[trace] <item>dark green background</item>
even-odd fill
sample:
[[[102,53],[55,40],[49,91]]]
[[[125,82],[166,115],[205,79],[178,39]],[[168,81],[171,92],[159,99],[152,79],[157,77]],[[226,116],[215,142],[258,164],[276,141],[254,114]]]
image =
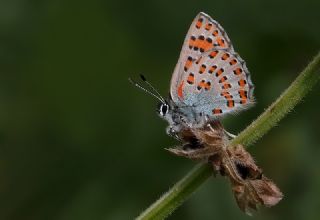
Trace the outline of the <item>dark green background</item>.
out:
[[[257,103],[253,108],[236,116],[227,117],[224,121],[225,126],[231,133],[238,133],[260,114],[294,79],[320,48],[320,0],[291,1],[287,0],[251,1],[174,1],[170,0],[156,1],[44,1],[2,0],[0,7],[0,219],[69,219],[131,219],[136,216],[192,168],[195,162],[173,156],[163,149],[177,143],[165,134],[166,123],[158,118],[155,112],[156,101],[131,86],[126,79],[130,76],[135,77],[142,72],[164,95],[168,93],[170,77],[177,60],[183,40],[191,22],[198,12],[204,11],[220,22],[227,31],[236,49],[246,61],[256,87],[255,92]],[[320,89],[319,84],[283,121],[249,150],[269,177],[273,179],[285,194],[284,199],[275,207],[259,211],[253,218],[249,218],[239,210],[232,196],[228,182],[223,178],[211,178],[197,190],[195,194],[172,215],[172,219],[320,219],[320,163],[319,130],[320,118],[319,95]]]

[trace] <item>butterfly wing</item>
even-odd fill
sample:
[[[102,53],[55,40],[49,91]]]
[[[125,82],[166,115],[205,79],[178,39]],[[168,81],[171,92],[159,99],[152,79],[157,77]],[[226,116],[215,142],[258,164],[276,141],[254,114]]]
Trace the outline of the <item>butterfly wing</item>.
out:
[[[183,86],[181,94],[182,103],[186,106],[192,106],[194,113],[202,113],[210,117],[222,116],[228,113],[234,113],[246,108],[253,104],[253,85],[251,81],[250,75],[245,63],[237,53],[226,50],[215,50],[215,49],[204,54],[196,61],[193,64],[181,78],[181,82]]]
[[[200,13],[193,22],[186,37],[178,63],[176,66],[171,82],[171,96],[173,101],[182,108],[190,105],[195,113],[203,113],[210,117],[222,116],[228,113],[233,113],[246,108],[253,103],[253,85],[251,81],[249,72],[244,62],[239,55],[235,52],[231,43],[226,33],[220,25],[206,14]]]
[[[213,49],[227,49],[233,52],[233,48],[229,38],[219,23],[214,20],[208,15],[202,12],[200,12],[193,21],[191,25],[184,41],[180,56],[171,79],[171,85],[170,92],[172,100],[176,103],[183,101],[181,96],[182,86],[181,81],[182,77],[186,75],[186,73],[190,68],[195,60],[198,60],[200,56],[204,53]]]

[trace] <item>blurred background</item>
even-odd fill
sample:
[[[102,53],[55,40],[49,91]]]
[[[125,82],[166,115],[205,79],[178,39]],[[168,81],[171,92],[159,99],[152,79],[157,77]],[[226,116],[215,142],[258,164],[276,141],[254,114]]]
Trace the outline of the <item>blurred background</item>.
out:
[[[0,5],[0,219],[18,220],[41,219],[132,219],[147,207],[194,166],[195,162],[173,156],[163,149],[177,143],[165,133],[166,123],[156,116],[156,101],[132,86],[127,79],[143,73],[162,94],[167,95],[172,71],[177,61],[184,37],[193,19],[199,11],[204,11],[222,24],[232,41],[235,48],[246,61],[256,87],[255,92],[257,103],[253,108],[236,116],[227,117],[223,123],[229,132],[238,133],[260,114],[294,79],[320,49],[320,2],[316,0],[294,1],[224,1],[202,0],[190,2],[182,1],[99,1],[45,1],[1,0]],[[257,212],[253,218],[248,217],[239,210],[233,197],[227,180],[221,177],[208,179],[169,219],[319,219],[320,213],[320,159],[319,135],[320,114],[319,96],[319,84],[280,124],[249,149],[268,177],[272,178],[282,190],[285,196],[277,206]]]

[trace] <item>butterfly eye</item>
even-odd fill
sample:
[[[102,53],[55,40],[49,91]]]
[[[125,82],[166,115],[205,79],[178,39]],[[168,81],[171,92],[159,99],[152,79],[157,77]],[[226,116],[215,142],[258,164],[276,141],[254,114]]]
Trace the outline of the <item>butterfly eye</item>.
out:
[[[169,109],[169,108],[168,104],[164,103],[160,103],[159,108],[159,112],[160,116],[164,116],[168,113]]]

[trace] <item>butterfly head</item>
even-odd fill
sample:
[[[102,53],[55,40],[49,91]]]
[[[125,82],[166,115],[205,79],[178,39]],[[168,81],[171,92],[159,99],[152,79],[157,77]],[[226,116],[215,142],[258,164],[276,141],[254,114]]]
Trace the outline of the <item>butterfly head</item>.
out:
[[[177,112],[173,102],[170,100],[168,101],[160,102],[158,103],[157,112],[160,118],[161,118],[168,122],[171,127],[180,122],[177,122],[177,118],[180,118],[178,117],[177,116]]]
[[[167,129],[167,133],[171,136],[176,136],[176,134],[180,131],[183,126],[181,114],[181,113],[173,101],[171,97],[167,100],[163,98],[160,94],[146,79],[143,75],[140,75],[140,76],[142,80],[145,84],[145,86],[144,86],[129,78],[129,81],[134,85],[155,98],[159,101],[157,108],[157,112],[159,116],[163,119],[168,122],[169,125]]]
[[[160,117],[161,117],[165,118],[171,109],[170,108],[169,104],[166,102],[159,102],[157,110]]]
[[[180,140],[179,134],[180,132],[183,128],[183,124],[181,120],[181,114],[171,99],[168,100],[170,101],[160,102],[158,104],[157,111],[159,116],[163,119],[168,122],[169,125],[168,126],[166,130],[166,131],[168,135],[177,139]]]

